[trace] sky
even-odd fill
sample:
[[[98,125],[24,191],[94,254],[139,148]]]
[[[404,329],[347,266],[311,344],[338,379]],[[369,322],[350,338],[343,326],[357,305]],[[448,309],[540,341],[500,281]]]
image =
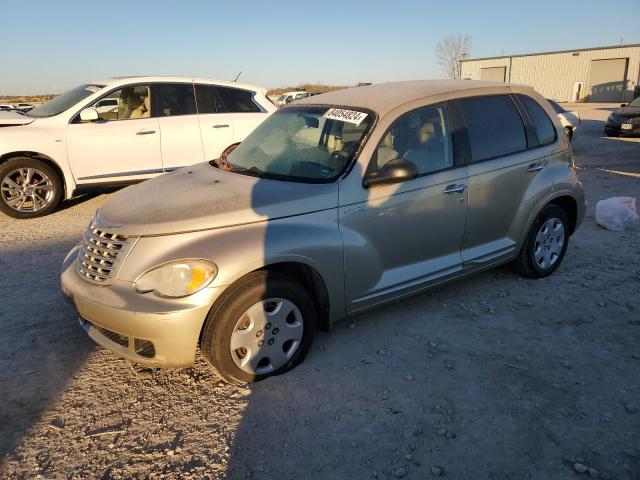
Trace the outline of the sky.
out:
[[[638,16],[640,0],[562,2],[549,0],[528,1],[324,0],[318,2],[241,0],[120,0],[100,1],[82,0],[0,0],[0,95],[59,93],[76,85],[105,77],[129,75],[179,75],[231,80],[241,71],[239,80],[268,87],[291,86],[305,82],[335,85],[417,79],[442,78],[445,72],[436,64],[434,50],[437,41],[448,35],[469,34],[472,38],[471,58],[620,44],[622,34],[626,43],[640,43]]]

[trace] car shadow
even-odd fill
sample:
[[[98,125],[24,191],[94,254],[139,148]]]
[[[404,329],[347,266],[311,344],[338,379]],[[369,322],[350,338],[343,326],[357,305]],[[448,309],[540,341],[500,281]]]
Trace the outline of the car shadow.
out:
[[[21,439],[49,407],[93,350],[93,346],[86,339],[74,316],[59,291],[59,268],[64,257],[73,244],[74,240],[38,242],[28,247],[18,248],[4,248],[0,250],[0,265],[5,273],[0,278],[0,303],[4,306],[0,311],[0,390],[2,394],[0,405],[0,461],[13,452]]]

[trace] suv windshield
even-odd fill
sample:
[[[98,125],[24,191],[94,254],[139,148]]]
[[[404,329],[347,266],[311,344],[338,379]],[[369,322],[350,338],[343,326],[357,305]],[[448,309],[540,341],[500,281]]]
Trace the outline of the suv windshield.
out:
[[[273,114],[258,127],[234,150],[227,157],[211,163],[238,173],[282,180],[316,183],[327,183],[333,181],[343,173],[353,158],[373,121],[372,114],[361,111],[327,107],[310,107],[305,106],[284,108]]]
[[[105,86],[102,85],[84,84],[66,92],[35,108],[26,114],[31,117],[41,118],[54,116],[66,110],[78,102],[91,95],[97,92]]]
[[[640,97],[639,97],[630,102],[628,106],[635,107],[640,107]]]

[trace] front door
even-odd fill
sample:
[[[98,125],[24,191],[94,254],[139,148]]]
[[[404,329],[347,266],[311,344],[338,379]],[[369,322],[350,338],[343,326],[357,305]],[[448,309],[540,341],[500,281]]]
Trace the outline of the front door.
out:
[[[402,183],[364,188],[356,195],[340,193],[339,217],[340,229],[344,244],[344,260],[346,291],[349,313],[389,299],[413,292],[455,274],[461,269],[462,261],[460,250],[465,228],[467,206],[466,167],[454,162],[453,147],[447,107],[444,103],[418,109],[402,115],[394,122],[377,147],[367,174],[376,171],[389,161],[398,158],[411,161],[418,167],[419,177]],[[350,175],[360,175],[355,171]]]
[[[195,86],[199,123],[205,160],[209,161],[217,159],[223,151],[234,142],[234,124],[233,120],[223,104],[216,91],[215,86],[204,84],[198,84]]]
[[[98,112],[99,120],[94,122],[80,122],[79,115],[68,125],[67,136],[67,154],[74,177],[78,184],[98,183],[144,179],[162,173],[162,161],[160,149],[160,130],[157,118],[150,118],[151,99],[148,85],[136,85],[124,87],[107,95],[96,102],[94,106]]]

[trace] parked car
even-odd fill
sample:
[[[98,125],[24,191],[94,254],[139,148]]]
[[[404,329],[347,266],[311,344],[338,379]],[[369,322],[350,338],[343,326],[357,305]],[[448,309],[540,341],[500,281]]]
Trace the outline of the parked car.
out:
[[[609,115],[604,128],[604,133],[606,136],[633,135],[640,134],[640,96],[628,104],[621,104],[619,108]]]
[[[566,134],[570,141],[572,141],[576,130],[580,124],[581,121],[579,113],[575,111],[568,111],[561,106],[556,102],[552,100],[547,99],[551,106],[554,110],[559,118]]]
[[[69,199],[88,190],[105,185],[123,185],[147,179],[183,166],[217,158],[227,147],[239,143],[276,108],[266,97],[266,89],[238,83],[176,77],[128,77],[100,81],[79,86],[22,115],[15,112],[0,112],[0,128],[0,139],[0,211],[15,218],[29,218],[49,214],[62,198]]]
[[[101,206],[79,243],[64,259],[61,276],[62,293],[75,305],[83,329],[95,342],[132,361],[155,367],[185,367],[193,365],[197,346],[217,372],[229,382],[247,382],[284,372],[303,360],[317,328],[327,330],[334,321],[471,273],[510,262],[526,277],[540,278],[552,274],[562,262],[570,237],[582,221],[586,210],[583,191],[574,169],[572,153],[560,123],[547,101],[529,87],[474,81],[453,80],[391,83],[343,90],[299,101],[274,113],[229,154],[216,161],[182,169],[119,192]]]
[[[9,104],[0,104],[0,111],[10,111],[15,109],[15,107],[13,105]]]
[[[292,101],[301,99],[309,97],[311,95],[305,91],[294,91],[283,94],[276,98],[275,103],[278,106],[282,106],[292,102]]]

